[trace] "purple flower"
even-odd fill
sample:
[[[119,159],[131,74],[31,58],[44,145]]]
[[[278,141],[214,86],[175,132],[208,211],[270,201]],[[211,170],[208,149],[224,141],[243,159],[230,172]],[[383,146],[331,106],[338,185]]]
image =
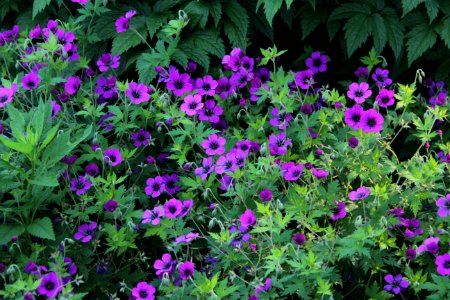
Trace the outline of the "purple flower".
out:
[[[275,118],[270,119],[270,125],[275,126],[273,127],[278,127],[278,129],[283,130],[287,128],[289,124],[289,123],[292,119],[292,114],[288,113],[287,114],[284,110],[280,110],[277,108],[273,108],[271,111],[271,115]]]
[[[219,95],[221,99],[226,99],[233,94],[235,90],[235,86],[231,84],[227,77],[222,77],[224,78],[220,78],[217,82],[217,85],[215,91],[215,93]]]
[[[349,194],[349,199],[352,201],[358,201],[367,198],[370,194],[370,188],[366,188],[365,186],[361,186],[361,187],[354,191],[351,191]]]
[[[221,106],[217,105],[215,101],[213,100],[206,100],[204,108],[198,111],[200,121],[208,121],[213,123],[217,123],[220,121],[220,117],[223,113],[223,110]]]
[[[326,177],[327,175],[328,177],[329,172],[325,171],[326,170],[317,169],[313,167],[312,169],[312,173],[316,178],[321,179]]]
[[[350,84],[349,89],[347,92],[347,96],[351,99],[360,104],[364,102],[365,102],[366,99],[372,95],[372,91],[369,89],[369,85],[365,82],[361,82],[360,84],[353,82],[354,83]]]
[[[41,80],[38,75],[34,74],[33,72],[22,77],[22,87],[27,90],[30,90],[37,89]]]
[[[352,107],[346,109],[344,115],[344,120],[345,124],[349,126],[351,129],[355,130],[360,129],[362,125],[361,120],[364,113],[364,110],[360,105],[356,104]]]
[[[141,129],[137,132],[132,134],[131,137],[134,141],[134,145],[135,147],[146,146],[149,144],[149,139],[150,141],[151,136],[150,132],[143,130],[145,129]]]
[[[435,263],[437,266],[437,273],[443,276],[449,276],[450,274],[450,253],[445,253],[447,254],[441,255],[436,257]]]
[[[383,126],[384,119],[382,115],[378,113],[375,109],[370,109],[366,111],[362,114],[361,121],[361,127],[363,131],[363,132],[367,133],[374,132],[378,133],[382,130]]]
[[[220,189],[226,191],[230,188],[228,187],[235,185],[236,181],[230,176],[226,175],[222,175],[220,179],[219,178],[220,185]]]
[[[315,83],[313,77],[314,73],[312,70],[308,69],[308,70],[297,72],[295,76],[295,83],[300,89],[307,90]]]
[[[15,92],[12,88],[8,88],[0,87],[0,108],[4,107],[6,104],[12,102]]]
[[[125,95],[129,98],[130,98],[131,102],[135,104],[139,104],[144,102],[148,102],[150,98],[150,95],[148,94],[148,90],[147,86],[143,84],[139,84],[134,82],[130,82],[128,88],[125,93]]]
[[[298,233],[300,234],[296,234],[292,237],[292,241],[296,244],[300,246],[302,246],[306,240],[306,238],[304,234],[302,234]]]
[[[91,187],[92,185],[91,181],[84,176],[80,176],[77,178],[73,178],[70,183],[70,189],[78,195],[82,195],[86,193]]]
[[[116,77],[113,76],[108,78],[101,77],[98,79],[97,84],[95,91],[97,93],[102,97],[106,99],[108,99],[117,97]]]
[[[433,254],[437,254],[439,250],[439,246],[438,244],[440,240],[440,238],[438,237],[430,237],[426,239],[423,244],[418,247],[417,251],[419,254],[425,252],[425,251]]]
[[[189,243],[193,240],[199,237],[199,233],[192,232],[185,235],[180,236],[175,239],[174,245],[177,245],[183,243]]]
[[[183,280],[187,280],[194,275],[195,269],[194,270],[194,265],[192,262],[186,261],[188,262],[182,263],[179,267],[179,269],[180,275]]]
[[[71,2],[76,3],[78,3],[82,5],[86,5],[89,1],[90,0],[71,0]]]
[[[93,177],[97,176],[99,172],[99,170],[98,166],[94,163],[90,163],[85,167],[85,171],[86,175]]]
[[[384,286],[384,290],[396,294],[398,294],[405,290],[409,286],[409,282],[408,281],[403,279],[403,275],[399,274],[394,277],[393,275],[389,274],[384,277],[384,279],[388,284]]]
[[[226,172],[230,172],[232,173],[237,169],[236,158],[234,153],[228,153],[224,156],[219,157],[216,163],[216,167],[215,170],[217,174],[222,174]]]
[[[79,77],[75,76],[70,76],[65,84],[65,92],[66,90],[67,94],[72,95],[76,93],[80,88],[81,81]]]
[[[253,78],[254,74],[243,69],[240,69],[239,71],[231,76],[229,80],[230,85],[236,87],[237,89],[241,89],[246,87],[249,81],[250,82]]]
[[[163,177],[159,176],[154,177],[156,178],[148,178],[146,182],[146,184],[145,193],[153,198],[155,198],[159,196],[165,189],[165,183]]]
[[[407,238],[412,238],[417,235],[419,235],[423,233],[423,229],[419,228],[421,221],[415,218],[411,218],[413,219],[403,219],[402,223],[404,223],[402,225],[406,227],[406,229],[404,233]]]
[[[286,139],[286,133],[284,132],[280,132],[276,135],[278,136],[272,135],[269,136],[269,144],[270,154],[274,156],[281,155],[283,155],[287,153],[287,147],[291,145],[292,144],[292,140],[290,139]]]
[[[25,265],[24,270],[25,272],[30,274],[33,275],[40,275],[45,272],[47,272],[47,268],[44,266],[37,266],[35,262],[34,261],[30,261]]]
[[[197,89],[197,93],[202,96],[205,95],[213,96],[218,83],[214,80],[212,76],[208,75],[207,75],[202,78],[198,78],[195,82],[195,88]]]
[[[52,120],[53,120],[59,112],[61,108],[61,106],[54,100],[53,99],[51,103],[52,107],[52,118],[51,116]],[[1,104],[0,102],[0,106],[1,108]]]
[[[394,105],[395,101],[394,96],[394,91],[392,90],[384,89],[384,88],[380,90],[379,93],[375,98],[375,100],[379,103],[377,104],[381,107],[387,108],[389,106],[390,106]]]
[[[167,175],[163,175],[165,190],[168,194],[172,194],[176,193],[180,190],[180,186],[176,185],[177,181],[178,183],[179,178],[177,174],[173,174],[169,175],[165,174]]]
[[[81,240],[81,242],[86,243],[96,236],[95,232],[95,228],[97,228],[97,223],[95,222],[91,222],[88,224],[84,224],[80,225],[77,232],[75,233],[74,238],[77,240]]]
[[[355,137],[351,137],[348,141],[348,143],[349,147],[354,148],[356,148],[359,144],[359,140]]]
[[[181,211],[179,215],[179,217],[185,217],[190,211],[193,206],[194,202],[193,200],[189,199],[182,201],[182,207]]]
[[[440,209],[438,209],[437,213],[440,218],[445,218],[446,216],[450,216],[450,194],[447,194],[445,198],[440,196],[436,202],[436,206]]]
[[[115,148],[107,148],[104,153],[104,159],[106,163],[113,167],[119,165],[123,160],[122,156],[119,149]]]
[[[199,176],[201,180],[206,180],[207,176],[214,171],[213,159],[209,157],[207,158],[203,158],[202,163],[202,167],[199,167],[194,170],[194,174],[197,176]]]
[[[252,210],[248,209],[240,216],[241,229],[246,230],[247,230],[248,227],[253,226],[256,222],[256,218]]]
[[[189,116],[192,116],[198,114],[198,112],[204,105],[201,101],[203,100],[202,99],[200,95],[187,95],[184,99],[183,103],[182,103],[180,109],[184,112]]]
[[[335,221],[339,219],[345,218],[346,214],[346,206],[344,202],[335,202],[335,208],[333,209],[333,213],[330,217],[331,221]]]
[[[131,10],[127,12],[125,16],[121,16],[120,18],[115,21],[116,31],[119,33],[126,32],[129,28],[129,23],[132,18],[136,13],[136,11]]]
[[[411,248],[407,248],[405,251],[405,257],[410,260],[411,260],[415,259],[416,255],[416,251],[415,250]]]
[[[265,201],[269,201],[271,200],[273,195],[272,196],[272,191],[269,189],[263,189],[260,193],[259,197],[260,197],[261,200]]]
[[[98,59],[97,63],[96,63],[99,68],[100,73],[101,72],[105,72],[109,70],[109,68],[113,69],[117,69],[119,67],[120,63],[120,56],[112,56],[111,53],[105,53]]]
[[[64,267],[67,272],[70,275],[62,278],[63,284],[67,284],[71,279],[71,276],[76,274],[78,269],[77,270],[77,266],[74,264],[72,259],[68,257],[64,257],[63,261],[64,263]]]
[[[437,106],[435,105],[441,106],[445,104],[447,100],[447,95],[445,92],[441,92],[436,95],[432,96],[429,101],[429,102],[432,107]]]
[[[152,225],[156,225],[160,224],[160,220],[164,215],[164,210],[162,206],[160,204],[159,206],[155,206],[152,211],[148,210],[149,209],[145,210],[142,216],[142,224],[146,224],[151,222]]]
[[[159,259],[155,261],[153,267],[157,270],[156,273],[160,279],[164,273],[169,273],[170,276],[172,273],[176,264],[176,261],[174,261],[169,253],[165,253],[164,255],[163,253],[161,260],[159,260]]]
[[[363,79],[367,77],[369,70],[368,72],[368,68],[364,67],[358,67],[356,71],[354,73],[357,77]]]
[[[117,209],[118,205],[118,202],[114,200],[110,199],[112,200],[109,200],[105,203],[103,207],[105,211],[113,213],[111,212],[113,212]]]
[[[184,93],[188,93],[192,91],[193,90],[193,86],[190,80],[190,76],[189,75],[185,73],[180,75],[178,71],[176,70],[169,73],[169,77],[167,81],[167,89],[173,91],[174,95],[178,97],[182,96]],[[201,95],[200,98],[201,100]]]
[[[281,166],[281,170],[284,170],[283,174],[283,178],[288,181],[296,181],[301,175],[303,171],[303,165],[300,163],[296,164],[293,162],[287,162],[289,163],[285,163]]]
[[[384,87],[384,86],[392,84],[392,81],[389,77],[388,79],[389,71],[386,69],[377,68],[374,74],[372,74],[372,79],[377,83],[375,84],[379,87]]]
[[[271,287],[271,278],[267,278],[265,281],[264,285],[262,285],[258,286],[255,290],[255,294],[258,294],[264,291],[264,292],[268,292]]]
[[[310,57],[306,59],[305,63],[308,68],[315,74],[320,72],[324,72],[328,69],[326,64],[329,58],[325,55],[321,55],[319,51],[315,51],[314,53],[313,51]]]
[[[164,204],[164,216],[170,219],[177,218],[181,214],[183,209],[183,205],[181,201],[177,199],[173,198],[172,198]]]
[[[145,282],[139,282],[132,290],[132,296],[133,296],[135,300],[154,300],[155,298],[154,293],[155,295],[156,290],[154,286],[150,285]]]
[[[220,137],[216,134],[211,134],[207,139],[203,140],[202,145],[206,152],[206,154],[211,156],[214,155],[221,155],[225,152],[225,148],[224,146],[226,143],[226,139],[222,137]]]
[[[41,295],[42,295],[48,298],[55,298],[62,290],[62,285],[63,285],[61,280],[55,272],[51,272],[39,278],[41,279],[39,287],[37,288],[37,292]]]

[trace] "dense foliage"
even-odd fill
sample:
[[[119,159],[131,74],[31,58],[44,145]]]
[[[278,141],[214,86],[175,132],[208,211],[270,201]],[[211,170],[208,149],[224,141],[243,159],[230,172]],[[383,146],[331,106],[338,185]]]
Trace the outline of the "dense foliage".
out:
[[[124,5],[111,1],[74,0],[70,1],[36,1],[19,15],[18,23],[0,32],[1,74],[0,107],[0,297],[7,299],[276,299],[394,299],[445,299],[450,297],[450,211],[449,170],[450,157],[449,102],[444,82],[431,80],[419,69],[410,83],[399,83],[392,79],[389,62],[376,51],[384,48],[373,34],[375,47],[361,60],[351,76],[337,84],[327,66],[338,57],[318,51],[307,51],[297,70],[286,71],[278,60],[288,53],[274,46],[260,51],[260,58],[245,54],[250,26],[268,28],[277,14],[291,14],[301,1],[250,1],[245,6],[236,1],[148,1]],[[344,37],[354,20],[343,11],[354,5],[370,9],[388,9],[388,1],[363,1],[338,5],[330,14],[337,20],[345,20]],[[395,22],[404,22],[410,14],[436,3],[437,15],[446,12],[441,1],[420,1]],[[2,15],[22,8],[23,2],[2,1]],[[47,17],[61,8],[58,21]],[[301,4],[314,8],[320,1],[307,1]],[[265,18],[248,17],[257,10]],[[362,42],[348,48],[350,55]]]

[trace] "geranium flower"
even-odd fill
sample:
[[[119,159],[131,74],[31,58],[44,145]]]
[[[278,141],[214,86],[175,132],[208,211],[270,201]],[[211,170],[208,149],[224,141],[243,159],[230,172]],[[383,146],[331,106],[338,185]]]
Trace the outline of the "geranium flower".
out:
[[[363,79],[367,77],[369,70],[368,72],[368,68],[364,67],[358,67],[356,71],[354,73],[357,77]]]
[[[300,246],[302,246],[306,240],[306,238],[304,234],[302,234],[298,233],[300,234],[296,234],[292,237],[292,241],[296,244]]]
[[[55,272],[51,272],[47,274],[40,277],[41,280],[39,285],[37,289],[37,291],[39,294],[48,298],[55,298],[62,290],[62,285],[63,285],[61,280]]]
[[[148,102],[150,100],[150,96],[148,92],[148,90],[149,90],[147,86],[143,84],[139,84],[135,82],[130,82],[128,88],[125,93],[125,95],[129,98],[130,98],[131,102],[135,104],[139,104],[144,102]]]
[[[439,244],[440,238],[438,237],[428,237],[423,243],[423,244],[418,247],[417,252],[419,253],[428,252],[432,254],[437,254],[439,250]]]
[[[220,116],[223,114],[223,110],[221,106],[217,105],[215,101],[213,100],[207,100],[206,99],[204,108],[198,111],[199,119],[201,121],[208,121],[212,123],[218,123],[220,120]]]
[[[180,107],[182,111],[186,113],[189,116],[193,116],[199,113],[197,112],[205,105],[200,101],[202,100],[200,95],[189,95],[185,97],[183,102]]]
[[[119,149],[115,148],[107,148],[104,153],[104,159],[106,163],[113,167],[119,165],[123,160],[122,156]]]
[[[289,123],[292,119],[292,114],[288,113],[286,113],[284,109],[280,110],[276,107],[271,109],[271,115],[275,118],[270,119],[270,125],[271,125],[278,128],[278,129],[283,130],[287,128],[289,124]]]
[[[388,284],[384,286],[384,290],[396,294],[398,294],[405,290],[409,286],[409,282],[408,281],[403,279],[403,275],[399,274],[394,277],[393,275],[389,274],[384,277],[384,279]]]
[[[389,106],[390,106],[394,105],[395,101],[394,96],[394,91],[392,90],[385,89],[381,89],[375,99],[378,103],[379,106],[382,107],[386,108]]]
[[[378,113],[375,109],[370,109],[366,111],[362,114],[361,121],[361,126],[362,130],[366,133],[375,132],[377,133],[381,131],[383,126],[384,119],[382,115]]]
[[[263,189],[260,193],[259,197],[260,197],[261,200],[266,201],[270,201],[272,198],[272,191],[269,189]]]
[[[224,78],[220,78],[217,82],[217,85],[215,91],[215,93],[219,95],[221,99],[226,99],[233,94],[235,90],[235,86],[231,84],[228,78],[226,77],[222,77]]]
[[[37,89],[41,80],[38,75],[34,74],[33,72],[22,77],[22,87],[27,90],[30,90]]]
[[[445,198],[440,196],[436,202],[436,206],[440,209],[438,209],[437,213],[440,218],[445,218],[446,216],[450,216],[450,194],[447,194]]]
[[[436,257],[435,263],[437,267],[437,273],[443,276],[449,276],[450,274],[450,255],[449,253],[445,253],[447,254],[441,255]]]
[[[375,82],[378,87],[381,87],[392,84],[392,81],[389,77],[388,79],[389,71],[390,70],[385,69],[377,68],[373,74],[372,73],[372,78]]]
[[[155,298],[154,293],[155,295],[156,290],[154,286],[150,285],[145,282],[139,282],[132,290],[132,295],[135,299],[136,300],[154,300]]]
[[[86,175],[93,177],[97,176],[99,172],[99,170],[98,166],[94,163],[90,163],[85,167],[85,171]]]
[[[312,169],[312,173],[316,178],[320,179],[324,178],[328,176],[329,172],[326,171],[321,169],[317,169],[313,167]]]
[[[120,63],[120,56],[112,56],[111,53],[105,53],[98,59],[97,63],[96,63],[99,68],[100,73],[101,72],[105,72],[109,70],[110,68],[112,69],[116,69],[119,67]]]
[[[65,84],[65,91],[66,91],[68,95],[72,95],[76,93],[80,88],[81,81],[79,77],[77,76],[70,76]]]
[[[91,181],[84,176],[80,176],[77,178],[73,178],[70,183],[70,189],[78,195],[82,195],[86,193],[91,187],[92,185]]]
[[[214,171],[213,159],[209,157],[207,158],[203,158],[202,162],[202,166],[195,169],[194,172],[195,175],[200,177],[201,180],[206,180],[207,176]]]
[[[0,108],[4,107],[6,104],[12,102],[15,92],[12,88],[8,88],[0,87]]]
[[[114,200],[110,199],[112,200],[109,200],[105,203],[103,207],[105,211],[113,213],[111,212],[113,212],[117,209],[118,205],[118,202]]]
[[[162,255],[162,258],[155,261],[153,267],[157,270],[156,272],[156,276],[157,274],[160,279],[164,273],[168,273],[170,275],[174,270],[175,264],[176,266],[176,261],[174,261],[169,253],[166,253]]]
[[[134,145],[135,147],[146,146],[149,144],[149,139],[150,141],[151,136],[150,132],[143,130],[145,129],[141,129],[135,133],[134,132],[131,136],[132,140],[134,140]]]
[[[351,99],[360,104],[364,102],[365,102],[366,99],[372,95],[372,91],[369,89],[369,85],[365,82],[358,83],[354,82],[350,84],[349,89],[347,92],[347,96]]]
[[[91,222],[88,224],[84,224],[80,225],[77,232],[75,233],[74,238],[77,240],[81,240],[81,242],[85,243],[89,242],[92,238],[96,236],[95,232],[95,228],[97,228],[97,223],[95,222]]]
[[[209,75],[207,75],[202,78],[198,78],[195,82],[195,88],[197,89],[197,93],[202,96],[205,95],[213,96],[215,94],[215,90],[217,86],[217,81],[213,79],[213,77]]]
[[[247,230],[248,227],[253,226],[256,222],[256,218],[252,210],[248,209],[240,216],[240,219],[241,227],[243,230]]]
[[[120,17],[115,21],[116,31],[119,33],[126,32],[129,28],[129,23],[134,15],[136,14],[136,11],[132,10],[129,10],[125,15]]]
[[[359,144],[359,140],[355,137],[351,137],[350,139],[349,137],[348,144],[350,148],[356,148]]]
[[[315,82],[313,77],[314,73],[312,70],[308,69],[308,70],[297,72],[295,76],[295,83],[300,89],[307,90],[312,87],[312,86]]]
[[[145,210],[142,216],[142,224],[146,224],[151,222],[152,225],[156,225],[160,224],[161,217],[165,216],[164,215],[164,210],[162,206],[160,204],[159,206],[155,206],[151,211],[147,209],[148,210]]]
[[[194,265],[192,262],[186,261],[188,262],[182,263],[179,267],[179,269],[180,275],[183,280],[187,280],[194,275],[195,271]]]
[[[289,163],[285,163],[281,166],[281,170],[284,170],[283,174],[283,178],[288,181],[294,181],[298,180],[301,175],[303,171],[303,165],[300,163],[296,164],[293,162],[287,162]]]
[[[370,194],[370,188],[366,188],[365,186],[361,186],[361,187],[354,191],[351,191],[349,194],[349,199],[352,201],[358,201],[367,198]]]
[[[217,174],[222,174],[226,172],[230,172],[233,173],[237,168],[235,154],[231,153],[228,153],[224,156],[219,157],[216,163],[216,167],[215,170]]]
[[[313,51],[310,57],[306,59],[305,63],[308,68],[315,74],[321,72],[325,72],[327,69],[327,65],[328,57],[325,55],[321,55],[319,51],[315,51],[314,53]]]
[[[224,153],[225,149],[224,145],[226,144],[226,139],[217,135],[218,134],[211,134],[207,139],[203,140],[202,145],[206,152],[206,154],[211,156],[214,155],[220,155]]]
[[[178,237],[176,237],[174,244],[175,245],[177,245],[183,243],[189,243],[193,240],[199,237],[199,233],[192,232]]]
[[[170,219],[177,218],[181,214],[183,209],[183,205],[181,201],[177,199],[173,198],[172,198],[164,204],[164,216]]]
[[[190,80],[190,76],[189,75],[185,73],[180,75],[178,71],[176,70],[173,71],[169,73],[169,77],[167,81],[167,86],[166,84],[167,89],[173,91],[174,95],[178,97],[182,96],[183,94],[191,92],[193,88],[193,86]],[[201,100],[201,95],[200,98]]]
[[[331,221],[335,221],[339,219],[345,218],[346,214],[346,206],[344,202],[335,202],[335,208],[333,209],[333,213],[330,217]]]
[[[287,147],[293,144],[291,139],[286,139],[286,133],[284,132],[279,132],[276,136],[274,135],[270,135],[269,138],[269,144],[270,154],[273,156],[282,155],[287,153]]]
[[[165,183],[163,177],[159,176],[154,177],[156,178],[148,178],[146,182],[146,184],[145,193],[153,198],[155,198],[165,191]]]

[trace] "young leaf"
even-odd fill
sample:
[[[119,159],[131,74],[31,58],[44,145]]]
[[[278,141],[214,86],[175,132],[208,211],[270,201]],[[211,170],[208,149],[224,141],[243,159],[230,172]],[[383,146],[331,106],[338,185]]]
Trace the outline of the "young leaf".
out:
[[[27,227],[27,232],[34,236],[45,239],[55,240],[55,236],[52,223],[51,220],[47,217],[45,217],[41,219],[35,219],[34,222]]]

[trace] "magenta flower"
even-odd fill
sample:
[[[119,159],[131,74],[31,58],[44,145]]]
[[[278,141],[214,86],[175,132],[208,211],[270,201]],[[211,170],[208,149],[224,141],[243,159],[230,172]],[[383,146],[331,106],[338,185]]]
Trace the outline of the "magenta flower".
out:
[[[354,73],[357,77],[363,79],[367,77],[369,70],[368,72],[368,68],[364,67],[358,67],[356,71]]]
[[[327,177],[329,174],[330,173],[326,171],[321,169],[317,169],[313,167],[312,169],[312,173],[316,178],[321,179]]]
[[[359,144],[359,140],[355,137],[351,137],[350,139],[349,137],[348,144],[350,148],[356,148]]]
[[[79,226],[77,233],[75,233],[74,238],[77,240],[81,240],[81,242],[86,243],[96,236],[95,232],[95,228],[97,228],[97,223],[95,222],[91,222],[88,224],[83,224]]]
[[[269,138],[269,144],[270,154],[273,156],[282,155],[287,153],[287,147],[291,145],[292,144],[292,140],[290,139],[286,139],[286,133],[284,132],[279,132],[276,136],[274,135],[270,135]]]
[[[179,217],[183,218],[183,217],[187,216],[194,204],[194,201],[190,199],[189,199],[182,201],[182,207],[181,211],[179,215]]]
[[[199,233],[192,232],[178,237],[176,237],[174,244],[175,245],[177,245],[183,243],[189,243],[193,240],[199,237]]]
[[[262,292],[268,292],[272,285],[270,284],[272,283],[271,278],[267,278],[265,281],[264,285],[262,285],[258,286],[255,290],[255,294],[258,294]]]
[[[416,252],[415,250],[411,248],[407,248],[405,251],[405,257],[410,260],[412,260],[416,258]]]
[[[339,219],[345,218],[346,214],[346,206],[344,202],[335,202],[335,208],[333,209],[333,213],[330,217],[331,221],[335,221]]]
[[[417,218],[413,218],[411,219],[403,219],[402,221],[402,225],[407,228],[406,229],[404,233],[407,238],[412,238],[423,233],[423,229],[420,228],[420,224],[421,224],[420,220],[416,219]]]
[[[349,194],[349,199],[352,201],[357,201],[362,200],[366,198],[370,195],[370,188],[366,188],[365,186],[361,186],[361,187],[354,191],[351,191]]]
[[[296,164],[293,162],[287,162],[289,163],[285,163],[281,166],[281,170],[284,170],[283,174],[283,178],[288,181],[294,181],[298,180],[301,175],[303,171],[303,165],[300,163]]]
[[[375,99],[378,103],[379,106],[382,107],[386,108],[389,106],[390,106],[394,105],[395,101],[394,96],[394,91],[392,90],[385,89],[381,89]]]
[[[216,80],[214,80],[212,76],[208,75],[207,75],[202,78],[198,78],[195,82],[195,88],[197,89],[197,93],[202,96],[207,95],[212,96],[215,94],[215,90],[218,84]]]
[[[216,167],[215,170],[217,174],[222,174],[226,172],[230,172],[232,173],[237,169],[236,158],[234,153],[228,153],[224,156],[219,157],[216,163]]]
[[[71,0],[71,2],[76,3],[78,3],[82,5],[86,5],[89,1],[90,0]]]
[[[117,69],[119,67],[120,63],[120,56],[112,56],[111,53],[105,53],[98,59],[97,63],[96,63],[99,68],[100,73],[101,72],[105,72],[109,70],[109,68],[113,69]]]
[[[206,154],[211,156],[214,155],[221,155],[225,152],[225,148],[224,146],[226,143],[226,139],[222,137],[220,137],[216,134],[211,134],[207,139],[203,140],[202,145],[206,152]]]
[[[156,225],[160,224],[161,217],[165,216],[164,215],[164,210],[162,206],[160,204],[159,206],[155,206],[151,211],[147,209],[148,210],[145,210],[142,216],[142,224],[146,224],[151,222],[152,225]]]
[[[195,169],[194,172],[195,175],[200,177],[201,180],[206,180],[207,176],[214,171],[213,159],[209,157],[207,158],[203,158],[202,162],[202,166]]]
[[[306,239],[305,235],[298,233],[300,234],[296,234],[292,237],[292,241],[299,246],[301,246],[305,243]]]
[[[94,163],[90,163],[85,167],[85,171],[86,175],[93,177],[97,176],[99,172],[99,170],[98,166]]]
[[[155,298],[154,293],[155,295],[156,290],[154,286],[150,285],[145,282],[139,282],[136,287],[135,286],[132,290],[132,295],[135,299],[136,300],[154,300]]]
[[[184,101],[181,105],[180,109],[188,115],[188,116],[192,116],[198,114],[198,112],[204,105],[201,101],[202,99],[200,95],[188,95],[184,98]]]
[[[124,16],[118,17],[120,18],[115,21],[116,31],[119,33],[126,32],[129,28],[129,23],[134,15],[136,14],[136,11],[132,10],[130,10]]]
[[[261,200],[265,201],[269,201],[271,200],[273,195],[272,196],[272,191],[269,189],[263,189],[260,193],[259,197],[260,197]]]
[[[200,121],[208,121],[212,123],[217,123],[220,121],[220,117],[223,113],[223,110],[221,106],[217,105],[215,101],[213,100],[206,100],[204,108],[198,111]]]
[[[384,279],[388,284],[384,286],[384,290],[396,294],[398,294],[405,290],[406,290],[409,285],[408,281],[403,279],[403,275],[399,274],[394,277],[393,275],[389,274],[384,277]]]
[[[146,146],[149,144],[149,139],[150,141],[151,136],[150,132],[143,130],[145,129],[141,129],[137,132],[132,134],[131,137],[133,141],[134,139],[134,145],[135,147]]]
[[[180,200],[173,198],[172,198],[164,204],[164,216],[170,219],[177,218],[182,212],[183,208],[183,204]]]
[[[307,90],[312,87],[312,86],[315,82],[313,77],[314,73],[312,70],[308,69],[308,70],[297,72],[295,76],[295,83],[300,89]]]
[[[70,76],[65,84],[65,92],[66,90],[67,94],[72,95],[76,93],[80,88],[81,82],[80,78],[76,76]]]
[[[150,98],[150,96],[148,93],[148,89],[146,85],[142,84],[138,84],[134,82],[130,82],[128,88],[125,93],[125,95],[129,98],[130,98],[131,102],[135,104],[139,104],[144,102],[148,102]]]
[[[106,99],[108,99],[117,97],[116,77],[113,76],[108,78],[101,77],[98,79],[97,84],[95,91],[97,93],[102,97]]]
[[[417,251],[419,254],[424,252],[428,252],[433,254],[437,254],[439,250],[439,245],[440,238],[438,237],[428,237],[423,243],[423,244],[418,247]]]
[[[315,51],[314,53],[313,51],[310,57],[306,59],[305,63],[308,68],[315,74],[320,72],[324,72],[328,69],[326,64],[329,58],[325,55],[321,55],[319,51]]]
[[[372,95],[372,91],[369,89],[369,85],[365,82],[361,82],[360,84],[353,82],[349,87],[349,91],[347,91],[347,96],[351,99],[360,104],[365,102],[366,99]]]
[[[176,266],[176,261],[174,261],[169,253],[165,253],[164,255],[163,253],[161,260],[159,259],[155,261],[153,267],[157,270],[156,273],[160,279],[164,273],[168,273],[170,275],[174,270],[175,264]]]
[[[351,129],[355,130],[360,129],[362,125],[361,120],[364,113],[364,110],[360,105],[356,104],[352,107],[346,109],[344,115],[344,121],[346,125],[348,125]]]
[[[362,114],[361,121],[361,127],[363,131],[363,132],[368,133],[373,132],[377,133],[381,131],[383,127],[383,125],[384,119],[382,115],[378,113],[375,109],[370,109],[366,111]]]
[[[82,195],[86,193],[91,187],[92,185],[91,181],[84,176],[80,176],[77,178],[73,178],[70,183],[70,189],[75,192],[76,192],[77,195]]]
[[[62,291],[62,287],[63,285],[61,280],[55,272],[51,272],[47,274],[40,277],[41,280],[39,285],[37,289],[37,292],[41,295],[46,297],[47,298],[56,298],[58,294]]]
[[[12,102],[15,92],[13,88],[8,88],[0,87],[0,108],[4,107],[6,104]]]
[[[450,253],[445,253],[447,254],[441,255],[436,257],[435,263],[437,266],[437,273],[443,276],[449,276],[450,274]]]
[[[235,86],[231,84],[231,83],[227,77],[222,77],[224,78],[220,78],[217,82],[217,85],[215,91],[215,93],[219,95],[221,99],[226,99],[230,96],[235,92]]]
[[[195,270],[194,267],[195,267],[193,263],[188,261],[186,262],[181,264],[179,267],[180,277],[181,275],[182,280],[187,280],[194,275]]]
[[[256,218],[252,210],[248,209],[241,215],[240,219],[241,227],[244,231],[248,229],[247,228],[256,224]]]
[[[123,160],[122,156],[119,149],[115,148],[107,148],[104,153],[104,159],[106,163],[113,167],[119,165]]]
[[[372,75],[372,79],[375,81],[377,86],[380,87],[384,87],[384,86],[392,84],[392,81],[389,77],[388,79],[389,71],[386,69],[377,68],[373,74]]]
[[[278,129],[283,130],[287,128],[289,124],[289,123],[292,119],[292,114],[288,113],[286,113],[284,109],[282,110],[277,109],[279,108],[272,108],[271,113],[271,115],[275,118],[270,119],[270,125],[275,126],[273,127],[278,127]]]
[[[445,198],[440,196],[436,202],[436,206],[440,209],[438,209],[437,213],[440,218],[445,218],[446,216],[450,216],[450,194],[447,194]]]
[[[52,120],[54,119],[61,109],[61,106],[54,100],[53,99],[51,103],[52,109]],[[1,108],[1,104],[0,102],[0,106]],[[0,98],[1,100],[1,96]]]
[[[22,77],[22,87],[27,90],[30,90],[37,89],[41,80],[38,75],[34,74],[33,72]]]
[[[183,94],[191,92],[193,89],[193,85],[190,80],[190,76],[189,75],[185,73],[180,75],[178,71],[176,70],[173,71],[169,73],[169,77],[167,81],[167,86],[166,84],[167,89],[173,91],[174,95],[178,97],[182,96]],[[201,100],[201,95],[200,98]]]
[[[118,205],[118,202],[114,200],[110,199],[112,200],[109,200],[105,203],[103,207],[105,211],[113,213],[111,212],[113,212],[117,209]]]
[[[146,184],[145,193],[153,198],[157,198],[160,194],[164,192],[165,188],[165,182],[162,176],[157,176],[154,178],[148,178],[146,182]]]

